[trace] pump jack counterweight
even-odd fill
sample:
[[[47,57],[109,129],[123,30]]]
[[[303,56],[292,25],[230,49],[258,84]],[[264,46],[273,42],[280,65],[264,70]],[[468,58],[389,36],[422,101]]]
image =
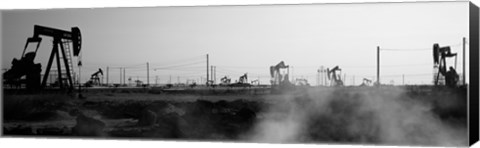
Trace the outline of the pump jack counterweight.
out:
[[[81,48],[81,34],[79,28],[75,27],[71,28],[71,31],[67,31],[36,25],[34,27],[34,33],[32,37],[28,38],[21,56],[20,60],[14,59],[12,62],[12,68],[8,71],[4,73],[4,82],[11,83],[19,83],[24,80],[19,80],[24,76],[26,76],[27,89],[42,89],[46,87],[47,82],[50,72],[53,60],[56,58],[56,62],[58,74],[58,79],[57,81],[61,89],[62,88],[66,87],[69,91],[73,90],[73,85],[72,72],[73,68],[72,64],[69,64],[70,58],[70,51],[65,49],[63,41],[70,41],[73,45],[73,56],[77,57],[79,55]],[[34,64],[33,61],[36,56],[42,40],[41,36],[53,37],[53,46],[43,78],[43,79],[40,83],[41,64]],[[27,48],[30,43],[37,43],[35,51],[31,52],[25,53]],[[64,66],[66,79],[65,83],[68,83],[64,85],[64,79],[62,75],[62,66]],[[62,55],[63,61],[61,65],[61,61],[60,55]]]

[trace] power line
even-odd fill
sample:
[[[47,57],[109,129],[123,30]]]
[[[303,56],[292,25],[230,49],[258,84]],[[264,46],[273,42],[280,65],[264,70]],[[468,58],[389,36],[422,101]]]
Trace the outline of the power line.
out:
[[[187,64],[174,65],[162,67],[156,68],[154,68],[154,70],[165,69],[167,69],[181,67],[193,65],[204,63],[206,62],[204,61],[197,61],[199,62],[185,63]]]
[[[245,73],[245,71],[241,72],[241,71],[232,70],[221,67],[217,67],[217,72],[220,68],[220,71],[228,72],[235,73],[241,73],[241,74]]]
[[[404,75],[405,76],[433,76],[433,73],[419,73],[415,74],[399,74],[387,75],[383,75],[380,77],[400,77]]]
[[[257,69],[265,69],[269,67],[267,66],[235,66],[221,65],[215,65],[219,67],[235,68],[242,68]]]
[[[432,48],[407,48],[403,49],[397,48],[380,48],[381,51],[432,51]],[[458,44],[447,45],[447,46],[454,47],[462,46],[464,44],[460,43],[456,43]]]
[[[145,65],[145,63],[142,63],[140,64],[131,65],[127,66],[122,66],[125,68],[132,68],[141,67],[139,66],[144,67]]]
[[[431,66],[434,64],[412,64],[410,65],[381,65],[382,68],[390,69],[390,68],[407,67],[422,67]],[[373,66],[359,66],[353,67],[345,66],[347,67],[343,67],[341,68],[356,69],[373,69],[377,67]]]
[[[395,77],[410,76],[433,76],[433,73],[414,73],[412,74],[398,74],[384,75],[379,76],[381,77]],[[373,75],[356,75],[354,76],[361,77],[367,77],[365,78],[372,77],[376,77]]]
[[[161,68],[158,70],[162,69],[160,70],[193,70],[191,69],[199,70],[203,70],[206,68],[203,66],[197,66],[185,67],[187,66],[183,67],[184,66],[180,67],[173,67],[169,68],[167,67]]]
[[[194,73],[189,73],[175,74],[157,74],[157,76],[202,76],[206,73],[192,72]]]
[[[162,67],[166,66],[179,64],[192,61],[205,60],[204,57],[205,59],[204,55],[200,56],[196,56],[188,58],[180,59],[172,61],[165,62],[159,63],[151,63],[150,65],[156,66],[160,66]]]
[[[379,50],[384,51],[422,51],[433,50],[430,48],[425,48],[411,49],[394,49],[382,48]]]
[[[191,72],[191,71],[202,72],[205,70],[203,69],[175,69],[171,68],[173,69],[157,69],[156,71],[166,72],[169,71],[178,71],[176,72],[180,71],[184,71]]]

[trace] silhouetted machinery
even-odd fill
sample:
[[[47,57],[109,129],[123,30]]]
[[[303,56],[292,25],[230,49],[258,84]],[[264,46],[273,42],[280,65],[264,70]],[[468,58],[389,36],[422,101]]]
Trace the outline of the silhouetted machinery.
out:
[[[252,80],[251,83],[253,85],[260,85],[260,82],[257,78],[256,80]]]
[[[239,79],[238,83],[245,84],[243,83],[248,83],[248,77],[246,72],[245,74],[239,77]]]
[[[58,74],[58,82],[61,88],[66,87],[71,90],[73,89],[73,82],[72,77],[73,67],[71,63],[70,43],[73,43],[73,55],[78,56],[81,49],[81,35],[78,27],[71,28],[71,31],[66,31],[42,26],[36,25],[34,27],[34,32],[33,36],[27,39],[21,58],[19,59],[14,58],[12,62],[12,67],[3,74],[5,84],[6,83],[25,83],[27,89],[34,89],[45,88],[54,57],[56,58],[56,62]],[[53,37],[53,48],[43,78],[40,84],[41,70],[41,64],[35,64],[34,60],[42,40],[41,36]],[[60,57],[62,54],[66,75],[67,84],[63,84],[62,71]],[[35,51],[26,53],[25,52],[30,43],[37,43]],[[21,78],[25,75],[25,79]],[[58,46],[60,46],[60,51],[58,47]]]
[[[228,85],[228,86],[233,87],[250,87],[251,85],[252,84],[248,83],[248,77],[246,72],[244,75],[240,76],[238,81],[235,82],[237,83],[229,84]],[[229,79],[225,77],[223,78],[222,79],[222,83],[223,83],[222,85],[230,82],[230,79]]]
[[[372,82],[372,80],[365,78],[363,78],[363,81],[361,85],[359,86],[370,86]]]
[[[4,82],[4,84],[9,84],[9,85],[18,87],[22,84],[25,84],[27,89],[32,90],[37,89],[40,87],[40,83],[41,64],[35,64],[34,61],[36,54],[35,52],[29,52],[22,56],[20,60],[17,60],[15,57],[12,62],[12,68],[7,71],[3,74]],[[21,79],[24,75],[26,79]]]
[[[439,68],[438,69],[437,76],[436,76],[433,84],[438,85],[440,80],[440,74],[444,76],[445,80],[445,84],[450,87],[454,87],[456,86],[458,81],[459,81],[459,77],[455,69],[451,66],[450,66],[448,71],[447,72],[446,58],[456,57],[455,58],[456,60],[457,53],[451,53],[451,50],[449,46],[444,47],[440,47],[439,44],[434,44],[433,49],[434,66]]]
[[[276,85],[282,85],[280,86],[288,85],[290,84],[289,79],[288,72],[289,74],[289,66],[287,65],[282,61],[278,64],[270,67],[270,72],[272,80],[271,79],[271,84],[275,86]],[[281,69],[287,69],[287,74],[282,75],[280,72]]]
[[[343,81],[341,79],[341,75],[340,77],[337,73],[337,71],[341,71],[342,70],[338,67],[340,66],[335,66],[335,67],[331,69],[331,70],[327,68],[327,76],[328,78],[331,82],[331,86],[343,86]]]
[[[225,75],[222,79],[221,77],[221,81],[220,85],[229,85],[231,81],[231,79],[226,76]]]
[[[102,75],[103,77],[103,72],[101,68],[99,68],[99,70],[91,75],[91,77],[89,81],[88,80],[86,84],[85,85],[85,86],[90,87],[95,85],[99,86],[97,85],[101,85],[101,83],[99,75]]]
[[[299,86],[310,86],[310,84],[309,84],[307,79],[301,78],[295,80],[295,84]]]
[[[134,81],[137,87],[139,87],[143,86],[143,81],[137,79],[137,80]]]

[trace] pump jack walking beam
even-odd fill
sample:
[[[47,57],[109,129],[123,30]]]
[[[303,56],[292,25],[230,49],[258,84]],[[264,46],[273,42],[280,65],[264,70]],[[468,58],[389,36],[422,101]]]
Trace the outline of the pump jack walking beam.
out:
[[[73,27],[71,31],[67,31],[36,25],[34,27],[34,33],[33,37],[27,39],[27,44],[32,41],[37,41],[37,40],[41,41],[40,35],[53,37],[53,47],[43,79],[41,84],[41,88],[45,88],[47,81],[51,68],[54,57],[56,57],[56,62],[58,74],[58,81],[61,88],[63,87],[62,69],[61,67],[60,54],[62,54],[64,66],[65,66],[66,74],[68,82],[68,89],[73,91],[73,84],[72,75],[70,72],[70,68],[74,68],[69,66],[68,59],[62,40],[71,40],[73,44],[73,55],[78,56],[81,49],[81,36],[80,31],[77,27]],[[60,49],[57,47],[60,46]],[[38,51],[38,45],[37,48]]]

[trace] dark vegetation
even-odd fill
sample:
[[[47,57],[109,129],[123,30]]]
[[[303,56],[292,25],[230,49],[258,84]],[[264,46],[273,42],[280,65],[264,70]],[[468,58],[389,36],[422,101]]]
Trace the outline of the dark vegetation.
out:
[[[457,137],[461,139],[464,135],[458,136],[466,127],[466,89],[426,88],[410,88],[405,89],[391,88],[376,89],[366,88],[342,88],[321,90],[308,89],[276,95],[262,95],[246,91],[242,93],[237,92],[233,93],[226,90],[208,93],[200,91],[194,91],[183,94],[178,91],[142,90],[118,90],[107,92],[86,92],[87,99],[78,99],[72,96],[57,94],[25,95],[4,95],[3,135],[27,135],[132,138],[231,141],[280,142],[333,142],[350,143],[428,145],[459,145],[464,141],[442,142],[442,138]],[[174,100],[186,96],[195,98],[191,100]],[[141,99],[144,97],[160,97],[156,99]],[[225,99],[209,99],[213,97]]]

